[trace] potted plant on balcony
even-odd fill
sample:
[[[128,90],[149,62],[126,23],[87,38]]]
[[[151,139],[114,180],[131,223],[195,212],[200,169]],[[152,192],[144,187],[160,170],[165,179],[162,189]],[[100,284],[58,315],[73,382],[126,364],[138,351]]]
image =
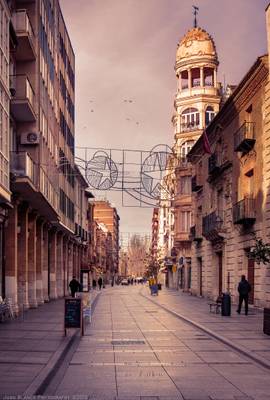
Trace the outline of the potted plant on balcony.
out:
[[[262,263],[266,265],[266,264],[270,263],[270,243],[264,243],[262,239],[260,238],[255,237],[255,244],[252,248],[249,253],[249,258],[253,259],[258,264]],[[270,308],[264,308],[263,330],[264,334],[270,335]]]

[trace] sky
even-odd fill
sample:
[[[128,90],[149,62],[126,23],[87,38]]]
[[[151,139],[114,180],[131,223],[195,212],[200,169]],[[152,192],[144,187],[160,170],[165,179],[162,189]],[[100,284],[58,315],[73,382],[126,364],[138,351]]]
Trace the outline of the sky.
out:
[[[192,4],[199,6],[198,25],[210,33],[215,42],[220,63],[218,73],[219,81],[231,84],[238,84],[257,57],[267,52],[265,20],[265,9],[270,0],[75,0],[59,0],[76,57],[76,101],[75,105],[76,119],[76,146],[80,147],[150,151],[157,144],[173,145],[173,132],[171,121],[176,84],[174,66],[177,43],[193,25]],[[103,191],[93,191],[97,198],[106,198],[117,208],[120,218],[120,228],[125,236],[134,232],[151,232],[152,209],[143,207],[125,194],[123,203],[121,192]],[[77,155],[88,160],[92,158],[95,150],[88,149],[86,153],[78,150]],[[123,153],[115,151],[111,153],[113,159],[121,158]],[[126,152],[137,158],[141,153]],[[131,205],[138,207],[126,207]]]

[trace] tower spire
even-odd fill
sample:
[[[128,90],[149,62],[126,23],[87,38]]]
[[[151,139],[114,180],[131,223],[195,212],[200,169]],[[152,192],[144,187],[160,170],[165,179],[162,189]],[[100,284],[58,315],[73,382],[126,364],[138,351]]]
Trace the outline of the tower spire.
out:
[[[199,9],[198,7],[193,5],[192,7],[193,7],[194,22],[194,26],[196,29],[197,25],[197,16]]]

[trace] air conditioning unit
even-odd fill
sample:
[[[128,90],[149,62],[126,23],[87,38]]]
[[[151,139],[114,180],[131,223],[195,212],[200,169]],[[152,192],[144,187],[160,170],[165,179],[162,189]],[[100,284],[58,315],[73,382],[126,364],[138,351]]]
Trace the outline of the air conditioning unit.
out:
[[[38,132],[32,132],[28,133],[23,133],[21,136],[21,144],[28,145],[34,145],[39,144],[40,140],[40,133]]]

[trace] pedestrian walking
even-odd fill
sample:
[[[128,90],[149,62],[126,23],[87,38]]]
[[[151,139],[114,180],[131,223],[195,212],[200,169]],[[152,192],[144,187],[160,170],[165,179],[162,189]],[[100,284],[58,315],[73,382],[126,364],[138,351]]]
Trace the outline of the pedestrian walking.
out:
[[[240,281],[238,286],[239,298],[239,303],[238,307],[237,312],[239,315],[241,313],[241,309],[243,301],[244,301],[245,305],[245,315],[248,315],[248,297],[249,293],[251,290],[251,286],[247,280],[246,279],[245,275],[242,275],[241,277],[241,281]]]
[[[96,288],[97,284],[95,279],[94,278],[92,284],[94,291]]]
[[[75,293],[79,291],[80,290],[80,286],[81,286],[78,280],[77,281],[75,276],[72,277],[74,278],[70,281],[69,285],[72,297],[75,297]]]
[[[98,282],[99,290],[101,290],[103,283],[103,281],[101,277],[99,277]]]

